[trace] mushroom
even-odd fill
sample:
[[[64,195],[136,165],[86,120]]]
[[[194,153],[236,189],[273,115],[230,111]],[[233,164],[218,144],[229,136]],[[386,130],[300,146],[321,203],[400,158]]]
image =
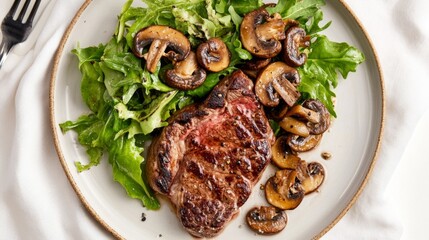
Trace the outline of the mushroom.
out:
[[[287,143],[287,138],[285,135],[278,137],[275,143],[272,148],[272,162],[277,166],[282,169],[296,169],[301,161],[300,157],[292,153],[291,149]]]
[[[286,113],[286,116],[289,116],[305,120],[312,123],[319,123],[321,119],[320,120],[321,117],[319,113],[310,109],[306,108],[299,104],[294,106]]]
[[[318,100],[314,99],[310,99],[305,101],[302,105],[306,108],[313,111],[318,113],[320,117],[319,121],[316,122],[310,121],[307,123],[307,127],[308,127],[311,134],[318,135],[323,133],[329,128],[330,124],[331,116],[329,112],[323,103]]]
[[[286,32],[286,37],[284,41],[284,45],[283,56],[285,62],[289,65],[293,67],[297,67],[301,66],[305,63],[307,59],[307,55],[304,53],[300,53],[300,47],[308,47],[310,44],[310,36],[306,36],[305,30],[297,26],[294,26],[289,28]]]
[[[206,77],[206,73],[204,69],[200,68],[197,62],[196,54],[191,51],[188,56],[182,61],[174,63],[174,69],[166,70],[165,80],[166,84],[172,87],[182,90],[189,90],[194,89],[201,85],[205,81]]]
[[[286,115],[288,112],[289,108],[284,101],[280,101],[279,105],[276,106],[272,108],[269,108],[267,114],[269,114],[270,118],[271,118],[278,121],[282,120]]]
[[[246,62],[242,68],[242,69],[251,70],[260,70],[264,68],[270,64],[271,60],[271,58],[254,58]]]
[[[322,137],[322,134],[318,135],[313,135],[311,134],[306,137],[304,137],[294,134],[288,135],[287,142],[290,147],[293,151],[300,152],[305,152],[310,150],[316,147],[319,143]]]
[[[269,234],[273,234],[277,233],[281,231],[286,227],[287,221],[287,216],[286,212],[280,209],[276,208],[272,206],[260,206],[251,209],[247,214],[246,218],[247,222],[251,229],[260,234],[268,235]]]
[[[245,63],[241,68],[246,74],[252,78],[256,79],[260,71],[261,70],[267,66],[271,61],[271,58],[253,58]]]
[[[240,38],[244,48],[249,51],[253,55],[262,58],[271,58],[281,53],[282,45],[280,41],[285,39],[285,29],[286,23],[284,22],[279,14],[275,14],[271,17],[267,10],[263,7],[246,14],[244,17],[240,26]]]
[[[191,50],[191,46],[187,37],[179,31],[167,26],[154,25],[142,29],[135,35],[132,50],[137,57],[146,59],[146,67],[149,72],[153,73],[156,71],[157,65],[163,55],[172,61],[176,62],[184,60]],[[144,54],[144,48],[151,43],[148,52]],[[168,52],[165,51],[169,48]]]
[[[309,130],[306,124],[303,122],[296,119],[295,118],[286,116],[279,122],[279,126],[286,131],[298,136],[303,137],[308,137],[310,134]]]
[[[255,88],[255,93],[262,104],[269,107],[274,107],[278,105],[280,101],[279,95],[289,106],[293,106],[300,96],[299,92],[296,88],[300,81],[299,74],[297,70],[289,66],[282,62],[275,62],[268,65],[259,75],[256,81]]]
[[[219,38],[212,38],[199,45],[196,52],[197,56],[198,63],[203,66],[207,70],[213,72],[218,72],[228,67],[230,62],[230,53],[227,47],[223,41]]]
[[[265,186],[265,193],[267,201],[274,206],[284,210],[294,209],[299,205],[303,199],[305,194],[304,190],[296,180],[297,174],[297,170],[292,170],[286,169],[277,171],[273,177],[269,178]]]
[[[306,161],[302,160],[300,163],[297,171],[298,171],[297,177],[301,185],[305,192],[306,195],[315,191],[320,187],[324,180],[325,176],[325,171],[323,167],[320,163],[316,162],[307,163]]]

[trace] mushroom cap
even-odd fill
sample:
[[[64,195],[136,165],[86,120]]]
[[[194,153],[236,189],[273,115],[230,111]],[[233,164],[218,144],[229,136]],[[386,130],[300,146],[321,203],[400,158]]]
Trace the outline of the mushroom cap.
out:
[[[286,37],[284,41],[284,46],[283,57],[285,62],[289,65],[293,67],[297,67],[301,66],[305,63],[307,59],[307,55],[304,53],[300,53],[300,47],[305,46],[310,46],[310,39],[306,35],[306,33],[304,29],[297,26],[291,26],[286,32]]]
[[[278,16],[271,18],[267,10],[263,7],[248,13],[244,17],[240,26],[240,38],[244,48],[249,51],[252,55],[263,58],[270,58],[275,56],[281,52],[282,46],[281,42],[285,37],[284,30],[286,25],[284,21]]]
[[[280,209],[276,208],[272,206],[261,206],[250,209],[246,216],[246,220],[251,229],[260,234],[266,235],[273,234],[277,233],[281,231],[286,227],[287,221],[287,216],[286,212]]]
[[[292,117],[286,116],[279,122],[279,126],[286,131],[295,135],[297,135],[301,137],[308,137],[310,134],[308,128],[305,123]]]
[[[154,25],[141,29],[134,37],[133,46],[132,48],[134,55],[140,58],[146,58],[147,63],[147,67],[150,72],[155,72],[156,66],[163,55],[172,61],[181,61],[187,57],[191,49],[190,43],[187,37],[181,32],[168,26],[158,25]],[[144,50],[150,43],[151,45],[148,51],[145,55]]]
[[[202,66],[207,70],[213,72],[217,72],[221,71],[229,66],[230,60],[230,53],[225,43],[219,38],[212,38],[199,45],[196,52],[198,63]]]
[[[254,58],[248,61],[243,65],[242,69],[249,70],[260,70],[264,68],[270,64],[271,60],[271,58]]]
[[[331,120],[331,116],[329,112],[323,103],[316,99],[308,99],[301,105],[304,107],[318,113],[320,117],[318,122],[310,122],[312,121],[307,122],[307,126],[311,134],[315,135],[319,135],[323,133],[329,129]]]
[[[295,209],[301,202],[304,198],[305,192],[298,182],[295,181],[297,174],[297,170],[292,170],[286,169],[284,170],[278,170],[273,177],[269,178],[265,186],[265,195],[268,202],[274,206],[279,208],[285,210]]]
[[[191,51],[188,56],[182,61],[174,63],[174,69],[167,70],[165,76],[165,80],[166,84],[177,89],[184,90],[190,90],[194,89],[198,87],[205,81],[206,77],[206,72],[198,65],[197,60],[195,53]]]
[[[290,116],[307,121],[313,123],[319,123],[321,118],[319,113],[310,109],[304,107],[300,104],[298,104],[289,109],[289,110],[286,115],[286,116]]]
[[[318,135],[313,135],[311,134],[306,137],[304,137],[294,134],[289,134],[287,140],[288,144],[293,151],[300,152],[305,152],[310,150],[314,148],[319,144],[321,139],[323,135],[322,134]]]
[[[315,162],[307,163],[306,161],[302,160],[299,165],[298,170],[297,178],[298,178],[301,185],[305,192],[306,195],[315,191],[320,187],[324,180],[325,176],[325,171],[321,163]]]
[[[281,169],[295,169],[298,167],[301,160],[297,155],[293,154],[288,144],[287,143],[287,137],[284,135],[277,138],[275,143],[272,148],[272,161],[275,165]]]
[[[279,121],[283,119],[285,117],[289,110],[289,106],[283,101],[280,101],[279,105],[276,106],[272,108],[267,109],[267,113],[269,117],[277,121]]]
[[[255,88],[255,93],[260,101],[264,106],[273,107],[277,106],[280,101],[279,95],[284,99],[288,106],[292,106],[300,96],[299,92],[296,88],[296,83],[299,83],[299,75],[296,69],[289,66],[283,62],[278,61],[269,64],[265,69],[261,70],[256,81]]]

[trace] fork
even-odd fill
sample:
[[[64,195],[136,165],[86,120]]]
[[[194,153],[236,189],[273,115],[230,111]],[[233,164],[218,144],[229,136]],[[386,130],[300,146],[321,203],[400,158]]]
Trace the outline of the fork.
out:
[[[1,25],[1,29],[3,36],[2,41],[0,45],[0,70],[9,52],[15,44],[21,43],[25,41],[29,35],[32,29],[32,23],[35,15],[40,4],[41,0],[35,0],[35,3],[34,3],[30,13],[25,21],[24,20],[25,15],[27,14],[27,10],[32,0],[26,0],[17,18],[14,18],[21,0],[15,0],[11,8],[3,20]]]

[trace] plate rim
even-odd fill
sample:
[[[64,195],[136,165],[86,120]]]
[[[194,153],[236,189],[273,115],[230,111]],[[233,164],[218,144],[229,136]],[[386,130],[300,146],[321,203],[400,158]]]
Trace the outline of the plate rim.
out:
[[[73,177],[67,164],[60,145],[58,130],[55,114],[55,106],[54,102],[55,96],[55,86],[59,66],[61,58],[64,52],[64,48],[73,29],[82,14],[93,1],[94,0],[85,0],[68,25],[63,35],[55,53],[50,79],[49,94],[50,125],[56,151],[62,167],[73,189],[81,202],[94,219],[116,238],[119,239],[125,239],[121,235],[102,218],[98,214],[89,203],[81,191],[78,185]],[[343,0],[335,0],[339,2],[350,15],[361,30],[371,50],[376,64],[377,72],[379,76],[378,83],[380,85],[381,95],[381,117],[379,125],[379,134],[376,142],[376,146],[375,150],[372,154],[372,158],[368,170],[354,195],[347,204],[335,218],[332,222],[327,225],[320,233],[313,237],[313,239],[319,239],[335,226],[338,223],[357,201],[364,189],[369,179],[372,174],[379,155],[381,145],[381,141],[383,137],[385,124],[385,110],[386,105],[384,77],[378,54],[375,48],[372,40],[370,36],[360,20],[348,4]]]

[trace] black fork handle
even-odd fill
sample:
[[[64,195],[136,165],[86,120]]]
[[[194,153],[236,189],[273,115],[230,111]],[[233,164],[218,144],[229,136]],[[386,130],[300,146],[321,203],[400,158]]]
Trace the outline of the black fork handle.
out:
[[[9,52],[13,46],[9,41],[5,41],[4,38],[0,45],[0,70],[7,57]]]

